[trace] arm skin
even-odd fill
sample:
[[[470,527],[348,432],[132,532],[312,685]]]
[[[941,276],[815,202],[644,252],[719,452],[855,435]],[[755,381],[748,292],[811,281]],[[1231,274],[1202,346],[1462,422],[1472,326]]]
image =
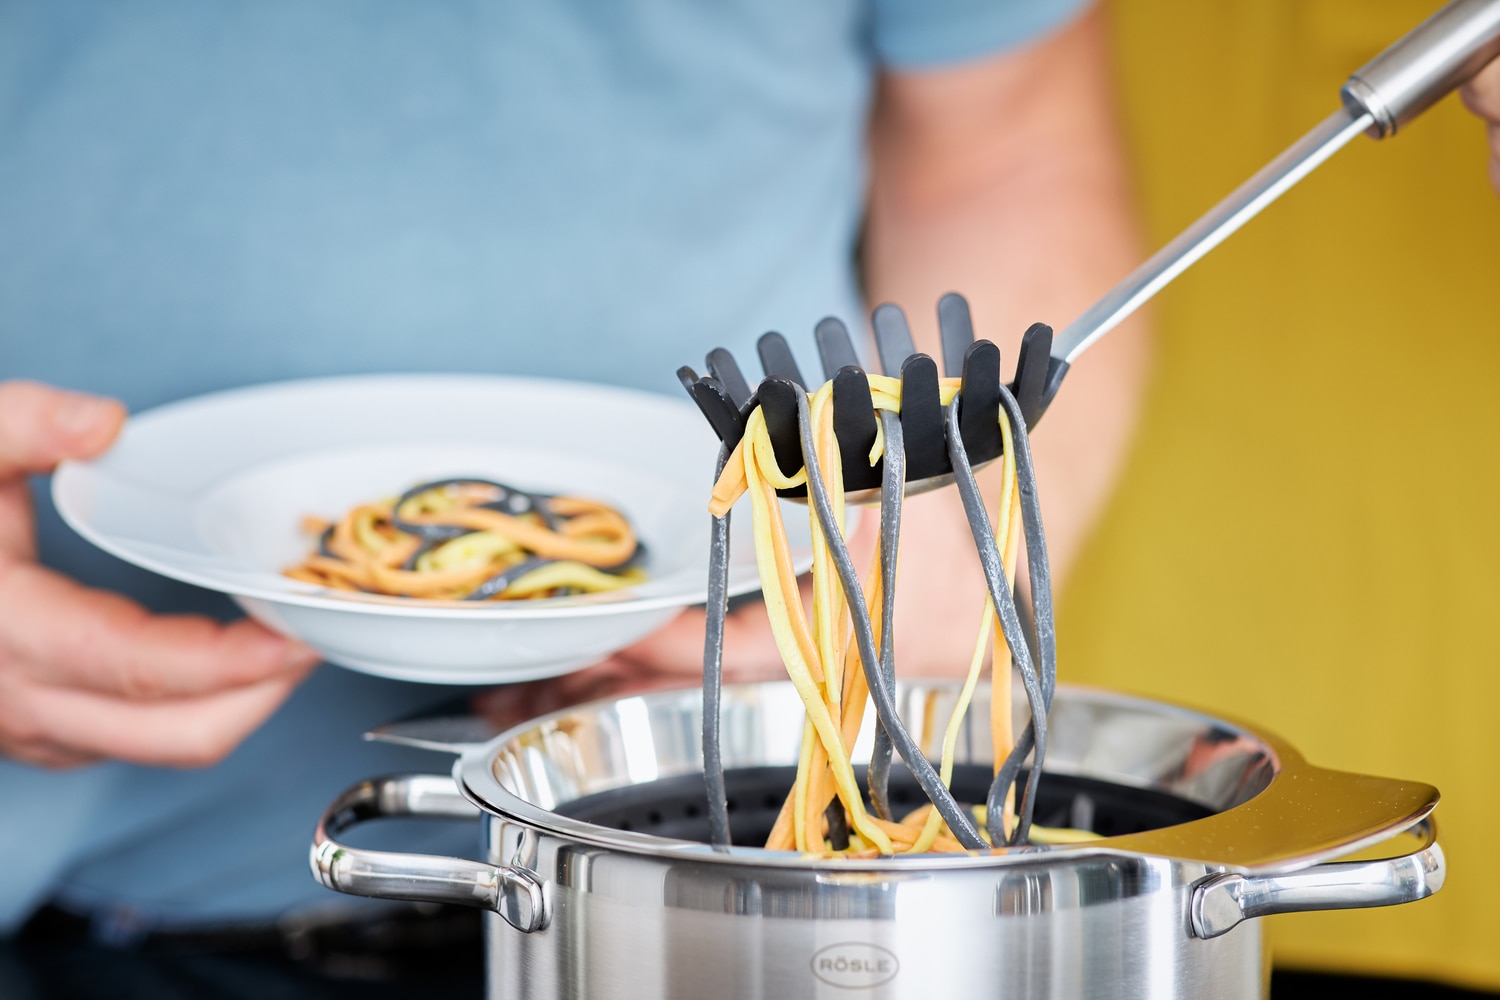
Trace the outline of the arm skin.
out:
[[[1015,52],[934,70],[886,74],[879,82],[870,130],[871,186],[864,257],[869,301],[902,304],[921,349],[938,356],[935,305],[944,292],[959,290],[971,303],[977,334],[1000,344],[1008,371],[1022,332],[1034,320],[1062,327],[1112,286],[1140,259],[1127,182],[1109,97],[1108,69],[1099,17],[1091,13],[1057,34]],[[1055,576],[1063,577],[1106,499],[1128,444],[1148,363],[1148,344],[1140,325],[1126,324],[1106,337],[1072,371],[1034,439]],[[946,490],[910,499],[905,513],[897,617],[898,669],[904,674],[958,674],[966,669],[983,602],[983,578],[956,491]],[[497,689],[480,701],[484,711],[505,722],[592,697],[696,681],[701,675],[703,614],[690,610],[664,629],[594,668],[546,683]],[[728,681],[776,678],[784,673],[761,608],[754,604],[729,618],[724,672]],[[873,551],[877,519],[868,517],[854,540],[858,561]]]
[[[1487,129],[1490,155],[1489,164],[1489,175],[1493,187],[1500,194],[1500,60],[1496,60],[1480,73],[1461,90],[1462,98],[1467,107],[1487,123]]]
[[[1131,211],[1131,195],[1110,100],[1108,61],[1100,16],[1093,12],[1050,39],[1011,56],[932,72],[891,75],[882,81],[872,128],[872,184],[866,253],[867,286],[871,302],[893,301],[905,308],[920,350],[939,356],[935,303],[944,292],[959,291],[969,300],[977,335],[999,343],[1007,378],[1024,328],[1039,320],[1060,330],[1131,270],[1142,257]],[[1126,323],[1099,342],[1073,368],[1033,438],[1054,579],[1061,585],[1107,499],[1129,444],[1149,362],[1149,342],[1141,323]],[[942,490],[910,500],[904,525],[896,620],[900,669],[916,673],[952,673],[965,668],[983,597],[954,617],[955,595],[983,594],[982,580],[956,490]],[[998,483],[981,475],[987,496],[996,496]]]

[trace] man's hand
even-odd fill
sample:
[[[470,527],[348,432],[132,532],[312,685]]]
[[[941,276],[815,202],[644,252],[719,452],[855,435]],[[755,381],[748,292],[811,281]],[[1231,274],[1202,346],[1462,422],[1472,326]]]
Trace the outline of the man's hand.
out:
[[[684,612],[666,626],[632,646],[587,669],[553,679],[497,688],[477,696],[474,709],[503,729],[558,709],[593,700],[668,688],[693,686],[702,683],[705,612],[695,608]],[[723,670],[725,684],[784,679],[786,674],[771,632],[764,605],[754,601],[726,618]]]
[[[246,620],[226,626],[197,616],[155,616],[123,597],[86,588],[37,564],[27,475],[50,471],[61,459],[89,459],[107,450],[123,424],[125,412],[120,403],[25,382],[0,383],[0,754],[47,767],[73,766],[101,758],[117,758],[142,764],[189,767],[209,765],[225,756],[276,709],[317,660],[314,652]]]
[[[1490,154],[1489,166],[1490,180],[1496,191],[1500,194],[1500,59],[1492,63],[1462,88],[1461,95],[1466,106],[1487,123]]]

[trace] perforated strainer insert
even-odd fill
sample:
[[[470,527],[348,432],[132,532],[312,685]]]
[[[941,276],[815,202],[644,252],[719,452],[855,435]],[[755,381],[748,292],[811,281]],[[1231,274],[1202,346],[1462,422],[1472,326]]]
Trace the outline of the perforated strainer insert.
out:
[[[1204,818],[1213,811],[1200,804],[1156,790],[1124,786],[1082,776],[1044,773],[1040,786],[1037,820],[1043,826],[1083,828],[1107,837],[1143,832]],[[557,813],[599,826],[674,839],[708,842],[709,832],[703,775],[695,773],[647,782],[585,796],[557,807]],[[750,848],[764,845],[796,776],[796,767],[774,766],[736,769],[725,772],[733,844]],[[988,766],[969,764],[955,767],[953,789],[961,802],[982,801],[991,781]],[[901,768],[891,775],[891,799],[898,816],[925,803],[927,799],[909,772]],[[858,768],[861,784],[865,781],[864,768]]]

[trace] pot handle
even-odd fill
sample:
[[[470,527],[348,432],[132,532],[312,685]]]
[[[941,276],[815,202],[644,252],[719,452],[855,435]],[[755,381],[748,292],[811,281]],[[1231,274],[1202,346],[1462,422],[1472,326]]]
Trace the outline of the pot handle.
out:
[[[473,820],[482,813],[462,796],[449,776],[416,774],[384,776],[361,782],[342,792],[328,807],[315,830],[309,861],[315,878],[324,886],[343,893],[387,899],[460,904],[492,910],[521,932],[537,931],[545,925],[544,897],[541,882],[532,872],[516,867],[499,867],[463,859],[352,848],[335,841],[335,836],[359,823],[376,818],[406,816]]]
[[[1208,877],[1194,887],[1190,908],[1192,930],[1196,937],[1207,939],[1222,935],[1246,919],[1275,914],[1306,911],[1384,906],[1411,902],[1428,897],[1441,888],[1445,877],[1445,857],[1436,839],[1435,824],[1429,816],[1409,829],[1422,838],[1416,851],[1399,857],[1375,861],[1327,863],[1287,874],[1262,876],[1222,873]]]

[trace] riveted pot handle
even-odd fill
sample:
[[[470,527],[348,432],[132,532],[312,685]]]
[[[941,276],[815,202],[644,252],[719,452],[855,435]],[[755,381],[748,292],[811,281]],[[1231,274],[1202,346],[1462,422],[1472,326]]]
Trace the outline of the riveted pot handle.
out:
[[[520,868],[489,865],[465,859],[358,849],[339,844],[333,837],[359,823],[376,818],[400,816],[465,819],[476,819],[481,812],[460,795],[451,777],[439,775],[394,775],[367,780],[347,789],[331,803],[316,828],[309,861],[314,875],[322,885],[343,893],[389,899],[462,904],[492,910],[521,932],[531,932],[545,925],[544,900],[541,883],[533,873]]]
[[[1280,913],[1393,905],[1424,899],[1440,889],[1445,878],[1445,860],[1432,819],[1426,818],[1410,829],[1423,839],[1418,850],[1400,857],[1376,861],[1329,863],[1282,875],[1257,876],[1226,873],[1211,876],[1195,886],[1191,902],[1191,921],[1194,934],[1204,939],[1222,935],[1246,919]]]

